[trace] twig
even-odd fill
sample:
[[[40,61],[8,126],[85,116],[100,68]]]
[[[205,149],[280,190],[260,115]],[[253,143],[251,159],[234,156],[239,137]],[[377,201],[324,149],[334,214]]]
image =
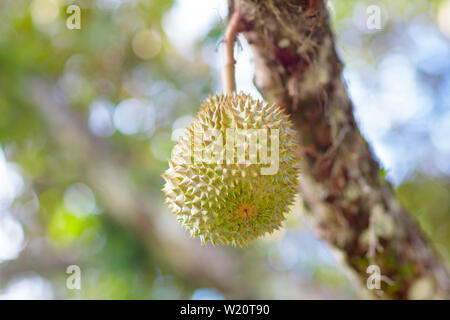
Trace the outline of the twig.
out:
[[[223,41],[225,46],[224,51],[224,64],[222,70],[222,80],[223,90],[225,94],[230,94],[236,91],[235,72],[235,64],[236,62],[234,58],[234,46],[239,32],[240,12],[239,5],[239,1],[237,0],[235,2],[235,9],[230,19],[226,29],[224,39]]]

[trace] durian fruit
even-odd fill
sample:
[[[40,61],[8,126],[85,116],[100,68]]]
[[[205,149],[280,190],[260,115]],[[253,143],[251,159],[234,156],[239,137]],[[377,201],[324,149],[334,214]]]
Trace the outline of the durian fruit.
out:
[[[168,170],[162,175],[166,182],[163,190],[166,196],[166,202],[179,221],[188,229],[193,237],[198,236],[203,243],[210,241],[214,244],[219,243],[243,246],[258,237],[280,228],[289,206],[293,203],[296,192],[298,167],[296,135],[288,116],[278,106],[266,104],[242,93],[234,93],[211,96],[203,103],[197,116],[173,149]],[[264,134],[267,139],[259,138],[256,146],[258,151],[257,156],[250,162],[251,135],[256,133],[252,129]],[[265,150],[270,158],[278,153],[277,170],[266,170],[270,165],[263,156]],[[206,139],[211,129],[221,134],[222,138]],[[232,132],[245,132],[247,141],[234,137]],[[238,159],[238,150],[245,150],[246,162]],[[271,137],[273,133],[278,134],[278,140]]]

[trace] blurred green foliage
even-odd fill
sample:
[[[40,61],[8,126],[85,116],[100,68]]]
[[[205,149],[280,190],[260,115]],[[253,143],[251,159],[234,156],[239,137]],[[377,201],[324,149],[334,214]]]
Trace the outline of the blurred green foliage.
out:
[[[113,214],[117,199],[102,196],[102,188],[94,185],[98,177],[92,178],[94,169],[107,166],[94,163],[99,159],[113,159],[117,170],[132,182],[133,186],[147,195],[156,217],[155,228],[166,234],[169,244],[187,240],[188,236],[176,225],[163,204],[161,173],[165,170],[173,143],[172,134],[176,122],[194,116],[202,100],[218,88],[217,72],[214,68],[217,52],[208,48],[217,46],[222,34],[224,16],[213,24],[195,41],[193,56],[179,51],[166,32],[164,21],[175,1],[159,0],[102,1],[26,0],[1,0],[0,5],[0,150],[8,162],[17,164],[24,185],[12,204],[0,204],[0,214],[10,214],[20,222],[25,234],[19,256],[0,262],[0,287],[7,291],[11,280],[27,276],[28,272],[36,272],[52,284],[54,298],[142,299],[191,298],[200,288],[214,286],[211,282],[180,271],[183,262],[176,264],[165,258],[159,243],[153,243]],[[262,297],[321,297],[355,297],[348,280],[330,259],[319,255],[316,244],[308,246],[310,238],[295,238],[302,224],[295,213],[286,231],[273,240],[262,240],[245,249],[221,249],[233,259],[241,261],[235,279],[248,278]],[[416,217],[443,256],[449,261],[450,185],[448,176],[442,174],[432,177],[422,174],[398,187],[399,198]],[[435,13],[441,1],[387,1],[382,1],[391,13],[389,25],[400,20],[410,20],[424,12]],[[333,26],[337,33],[345,31],[358,1],[331,1]],[[72,263],[80,265],[83,277],[82,292],[66,290],[65,285],[65,266]],[[81,6],[82,26],[80,30],[70,30],[65,27],[65,10],[70,3]],[[377,35],[357,34],[364,45],[359,54],[367,54],[370,61],[370,41],[385,34],[395,43],[396,33],[389,26]],[[71,112],[66,127],[56,128],[49,117],[63,110]],[[140,111],[138,115],[125,120],[115,119],[121,106],[128,112]],[[76,195],[75,201],[71,200],[67,190],[80,182],[84,186]],[[240,297],[235,291],[221,292],[218,287],[213,297]],[[95,140],[101,147],[90,153],[85,153],[85,144]],[[142,40],[136,34],[149,29],[158,36]],[[136,98],[148,107],[142,107],[133,100],[131,109],[122,103]],[[71,125],[80,123],[83,129],[74,134]],[[202,17],[186,17],[185,24]],[[55,112],[44,113],[45,107],[54,108]],[[81,203],[86,199],[87,207],[76,207]],[[151,113],[151,119],[144,118],[147,111]],[[19,266],[8,269],[8,263]],[[188,256],[179,252],[182,260]],[[60,138],[71,142],[62,144]],[[142,124],[136,129],[133,122]],[[27,259],[34,262],[27,267]]]

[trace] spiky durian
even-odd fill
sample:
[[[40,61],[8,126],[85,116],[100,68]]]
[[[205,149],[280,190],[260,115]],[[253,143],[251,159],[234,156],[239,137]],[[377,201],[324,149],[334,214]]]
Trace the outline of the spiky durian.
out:
[[[202,242],[222,243],[242,246],[264,234],[279,229],[289,206],[293,203],[296,192],[297,178],[297,148],[295,132],[287,115],[279,108],[254,99],[247,95],[240,93],[210,97],[203,103],[197,116],[174,147],[168,170],[162,175],[166,182],[163,190],[166,195],[166,202],[179,221],[190,231],[192,236],[199,236]]]

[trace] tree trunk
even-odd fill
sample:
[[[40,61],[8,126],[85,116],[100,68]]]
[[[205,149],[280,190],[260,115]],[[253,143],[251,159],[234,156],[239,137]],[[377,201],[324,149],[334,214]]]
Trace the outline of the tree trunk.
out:
[[[300,176],[300,191],[318,235],[340,251],[347,265],[371,291],[376,296],[391,299],[426,298],[450,298],[450,279],[447,269],[441,262],[409,213],[398,204],[391,185],[385,181],[367,143],[361,135],[353,117],[353,108],[341,76],[343,66],[336,53],[327,11],[323,0],[241,0],[239,8],[240,20],[240,29],[252,48],[255,65],[255,84],[267,101],[273,102],[284,108],[290,115],[298,131],[302,161],[302,170]],[[381,288],[377,290],[376,273],[371,275],[378,267],[381,272]],[[234,1],[229,1],[230,14],[234,12]]]

